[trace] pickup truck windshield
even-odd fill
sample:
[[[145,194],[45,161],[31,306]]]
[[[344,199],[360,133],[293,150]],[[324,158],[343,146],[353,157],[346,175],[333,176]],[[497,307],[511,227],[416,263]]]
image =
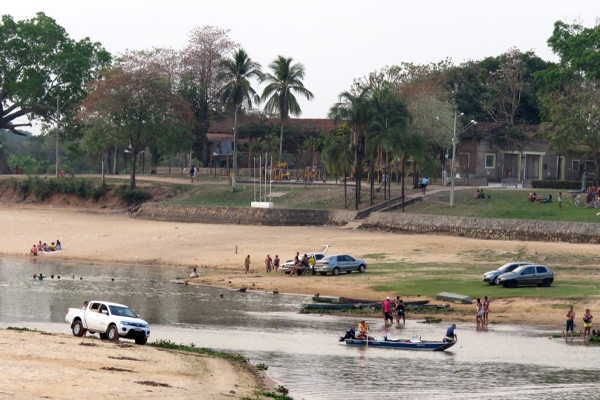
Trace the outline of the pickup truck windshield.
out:
[[[110,310],[112,315],[128,317],[133,318],[137,318],[137,315],[130,309],[126,307],[116,306],[110,306]]]

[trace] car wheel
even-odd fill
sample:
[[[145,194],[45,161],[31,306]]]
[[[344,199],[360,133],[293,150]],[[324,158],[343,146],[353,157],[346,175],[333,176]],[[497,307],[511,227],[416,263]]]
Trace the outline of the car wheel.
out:
[[[338,276],[340,272],[340,269],[337,267],[335,267],[332,272],[332,273],[334,276]]]
[[[109,326],[109,327],[106,334],[108,340],[116,342],[118,342],[119,338],[119,334],[118,329],[116,325],[113,324]]]
[[[542,285],[544,287],[550,287],[552,282],[551,281],[551,280],[547,278],[543,280]]]
[[[364,265],[360,265],[358,268],[358,272],[360,273],[364,273],[366,268]]]
[[[81,337],[85,335],[86,330],[83,327],[81,320],[76,320],[72,325],[72,331],[73,335],[77,337]]]
[[[508,284],[509,288],[516,288],[518,284],[517,280],[510,280]]]
[[[136,338],[135,341],[136,344],[141,345],[145,345],[147,342],[147,338]]]
[[[498,285],[500,284],[500,278],[498,275],[497,277],[493,279],[493,281],[489,284]]]
[[[325,272],[320,272],[320,275],[325,276],[328,274]]]

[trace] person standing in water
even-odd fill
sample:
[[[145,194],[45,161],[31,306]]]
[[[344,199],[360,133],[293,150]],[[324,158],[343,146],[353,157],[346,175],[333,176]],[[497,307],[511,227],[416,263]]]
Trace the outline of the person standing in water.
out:
[[[567,320],[566,321],[566,325],[565,340],[567,340],[567,336],[570,329],[571,332],[571,341],[573,341],[574,322],[575,314],[575,313],[572,306],[571,305],[569,309],[567,312],[566,316]]]
[[[583,317],[584,326],[584,330],[583,339],[585,340],[587,334],[588,341],[590,337],[590,333],[592,326],[592,322],[593,316],[588,308],[587,310],[586,308],[586,312]]]

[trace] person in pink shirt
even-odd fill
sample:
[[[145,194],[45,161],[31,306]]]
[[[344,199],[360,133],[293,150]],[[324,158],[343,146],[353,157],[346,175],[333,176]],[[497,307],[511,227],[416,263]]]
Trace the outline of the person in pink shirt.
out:
[[[387,324],[388,318],[390,321],[392,325],[393,323],[393,317],[391,311],[390,298],[386,296],[386,300],[383,303],[384,323],[385,324]]]

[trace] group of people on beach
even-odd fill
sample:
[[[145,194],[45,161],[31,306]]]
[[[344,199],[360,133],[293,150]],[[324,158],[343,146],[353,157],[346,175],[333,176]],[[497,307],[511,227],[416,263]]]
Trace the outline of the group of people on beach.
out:
[[[573,333],[575,324],[574,322],[576,314],[574,311],[572,305],[567,312],[566,317],[566,323],[565,340],[567,340],[569,331],[571,332],[571,341],[573,341]],[[583,336],[584,341],[586,338],[589,340],[591,333],[593,315],[591,314],[590,309],[586,309],[586,310],[583,316],[584,329]]]
[[[56,243],[52,241],[50,245],[49,246],[46,242],[42,244],[42,240],[36,245],[37,244],[32,245],[32,247],[30,250],[30,255],[36,256],[40,253],[51,252],[62,250],[62,246],[61,242],[57,238]]]
[[[279,268],[280,264],[280,259],[278,255],[275,255],[275,259],[271,258],[269,254],[267,254],[265,261],[264,260],[265,264],[266,273],[277,272]]]

